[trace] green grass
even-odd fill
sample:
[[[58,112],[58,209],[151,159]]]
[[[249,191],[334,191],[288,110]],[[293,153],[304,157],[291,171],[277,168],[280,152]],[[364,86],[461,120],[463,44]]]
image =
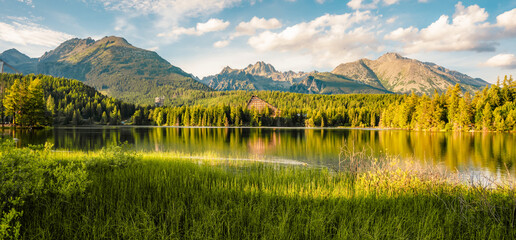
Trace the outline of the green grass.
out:
[[[361,164],[358,168],[355,162],[346,162],[345,167],[353,170],[337,173],[325,169],[298,166],[217,160],[193,160],[172,158],[166,154],[151,153],[136,155],[116,149],[90,153],[72,152],[46,153],[45,158],[55,163],[83,163],[88,173],[88,183],[83,193],[65,197],[58,194],[46,194],[23,205],[23,215],[21,219],[21,236],[26,239],[470,239],[474,238],[491,239],[513,239],[516,235],[514,228],[515,197],[513,185],[505,185],[491,188],[477,187],[462,184],[445,175],[412,167],[400,167],[394,162]]]

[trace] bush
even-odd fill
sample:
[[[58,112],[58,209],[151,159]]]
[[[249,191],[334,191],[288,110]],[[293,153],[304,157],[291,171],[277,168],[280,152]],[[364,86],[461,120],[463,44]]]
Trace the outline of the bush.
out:
[[[90,160],[86,161],[86,165],[89,170],[94,170],[101,171],[112,170],[120,168],[124,168],[130,166],[134,164],[139,160],[140,160],[140,156],[136,154],[136,152],[130,150],[128,143],[123,143],[123,144],[112,146],[102,148],[99,154],[99,156],[91,158]]]
[[[8,140],[0,143],[0,197],[1,201],[0,208],[1,213],[0,218],[0,239],[18,239],[20,228],[20,219],[27,204],[43,198],[52,198],[52,201],[65,201],[74,196],[84,193],[89,182],[85,165],[79,162],[65,161],[58,161],[48,156],[52,145],[48,144],[44,146],[30,146],[27,148],[16,148],[13,140]]]

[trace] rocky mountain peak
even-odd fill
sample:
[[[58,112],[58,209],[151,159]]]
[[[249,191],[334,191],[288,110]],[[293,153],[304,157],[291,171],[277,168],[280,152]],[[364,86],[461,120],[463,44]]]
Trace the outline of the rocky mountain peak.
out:
[[[393,52],[390,52],[386,53],[380,57],[379,56],[378,60],[383,61],[391,61],[401,59],[405,59],[404,57],[397,53]]]
[[[26,55],[20,52],[16,49],[14,48],[10,48],[12,49],[9,49],[3,52],[2,55],[6,54],[13,55],[21,55],[26,56]]]
[[[108,47],[113,46],[132,47],[133,47],[129,42],[128,44],[127,40],[121,37],[111,36],[107,36],[95,42],[96,45],[104,45]],[[90,37],[89,39],[91,39]]]
[[[16,49],[12,48],[12,49],[7,50],[0,54],[0,58],[10,64],[17,64],[29,62],[32,60],[30,57],[20,52]]]
[[[270,64],[268,64],[262,61],[260,61],[253,65],[250,64],[246,69],[245,67],[244,71],[247,73],[255,75],[267,75],[273,73],[277,73],[277,70]]]
[[[232,72],[233,70],[231,67],[227,66],[223,68],[220,74],[226,74]]]
[[[55,49],[45,53],[40,59],[40,61],[57,61],[66,57],[67,56],[72,54],[76,52],[79,52],[95,43],[95,40],[94,40],[90,38],[85,39],[73,38],[62,43]]]

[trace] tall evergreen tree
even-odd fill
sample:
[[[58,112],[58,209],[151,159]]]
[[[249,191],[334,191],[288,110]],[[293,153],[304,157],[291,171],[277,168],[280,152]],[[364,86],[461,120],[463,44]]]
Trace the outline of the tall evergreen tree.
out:
[[[12,116],[13,124],[23,124],[22,117],[23,119],[23,108],[25,104],[26,100],[26,91],[25,86],[21,83],[19,79],[16,79],[10,89],[8,93],[3,100],[3,104],[5,108],[5,112],[8,116]]]
[[[49,93],[49,95],[46,102],[46,106],[48,111],[53,115],[56,113],[56,109],[55,102],[54,98]]]
[[[46,120],[47,112],[46,105],[44,101],[44,94],[40,78],[36,78],[36,79],[30,82],[27,93],[27,98],[25,106],[26,111],[26,117],[28,126],[43,126],[47,124],[47,118]]]

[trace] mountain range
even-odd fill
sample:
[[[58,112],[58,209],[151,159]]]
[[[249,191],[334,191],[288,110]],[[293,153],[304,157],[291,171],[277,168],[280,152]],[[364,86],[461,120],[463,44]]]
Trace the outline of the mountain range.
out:
[[[96,41],[90,38],[84,39],[73,38],[63,43],[53,50],[46,53],[38,59],[30,58],[15,49],[8,50],[1,54],[0,58],[9,63],[24,74],[30,73],[45,74],[59,77],[74,78],[94,87],[105,94],[125,100],[138,103],[151,103],[154,97],[181,94],[182,90],[191,90],[212,91],[209,87],[195,80],[193,76],[172,65],[154,52],[135,47],[130,44],[123,38],[111,36]]]
[[[238,90],[267,90],[288,91],[293,84],[299,82],[308,76],[308,73],[288,71],[289,72],[278,72],[272,65],[260,61],[253,65],[251,64],[243,69],[232,69],[229,67],[225,67],[219,74],[211,76],[205,77],[200,81],[206,84],[212,88],[219,91]]]
[[[109,36],[96,41],[90,38],[84,39],[75,38],[64,42],[55,49],[38,58],[31,58],[15,49],[11,49],[0,54],[0,58],[24,73],[48,74],[57,77],[75,78],[110,96],[136,103],[152,103],[153,97],[160,96],[175,98],[183,96],[187,90],[205,91],[252,90],[270,90],[324,94],[367,93],[404,93],[431,94],[436,90],[441,93],[458,83],[464,91],[474,92],[490,84],[483,80],[453,71],[433,63],[429,63],[403,57],[396,53],[387,53],[375,60],[364,59],[339,65],[332,72],[310,72],[278,71],[270,64],[259,62],[249,65],[243,69],[233,69],[227,66],[218,74],[199,79],[164,60],[157,53],[132,46],[124,38]]]
[[[375,60],[363,59],[353,62],[340,64],[332,72],[319,72],[315,71],[310,73],[287,71],[289,72],[279,72],[272,65],[262,62],[258,62],[243,69],[233,69],[226,67],[218,74],[204,78],[200,81],[217,90],[223,91],[230,90],[273,90],[306,93],[329,94],[364,93],[409,93],[413,91],[418,94],[433,94],[435,89],[440,93],[445,92],[449,87],[459,83],[464,91],[474,92],[488,85],[486,81],[444,68],[434,63],[427,63],[403,57],[396,53],[387,53]]]

